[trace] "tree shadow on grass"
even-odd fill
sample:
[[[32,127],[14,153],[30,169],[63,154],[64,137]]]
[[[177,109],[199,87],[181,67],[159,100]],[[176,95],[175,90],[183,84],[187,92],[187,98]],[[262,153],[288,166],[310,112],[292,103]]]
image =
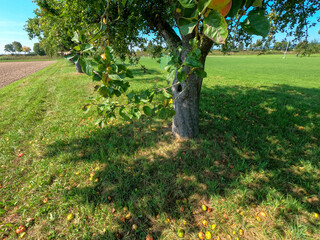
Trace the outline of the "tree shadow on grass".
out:
[[[137,68],[131,69],[131,70],[134,76],[138,77],[137,78],[141,76],[156,75],[162,76],[162,72],[155,69],[144,69],[138,66],[140,65],[137,65],[136,67]]]
[[[93,229],[87,228],[85,234],[96,239],[145,239],[148,232],[156,239],[166,236],[172,239],[178,238],[174,234],[178,227],[184,227],[183,221],[187,222],[188,230],[187,239],[194,239],[201,226],[201,219],[213,217],[218,222],[231,226],[232,220],[225,217],[226,210],[212,205],[212,198],[222,202],[229,201],[243,209],[248,209],[266,202],[272,203],[278,199],[291,198],[295,204],[291,206],[279,204],[275,217],[297,224],[295,218],[301,211],[308,212],[319,211],[318,192],[319,169],[320,107],[315,103],[319,100],[320,90],[299,88],[281,85],[272,87],[263,87],[259,89],[236,87],[225,87],[203,88],[201,104],[201,135],[198,139],[187,141],[176,141],[171,136],[169,126],[165,127],[152,121],[144,121],[133,124],[121,124],[91,133],[88,137],[76,139],[66,142],[60,141],[49,146],[47,158],[55,158],[57,153],[65,152],[70,153],[65,161],[78,162],[92,162],[103,163],[105,167],[94,173],[98,181],[81,187],[73,187],[65,193],[68,198],[78,199],[82,205],[90,205],[97,211],[104,211],[110,221],[109,226],[103,234],[95,234]],[[202,204],[210,205],[213,211],[209,213],[199,213],[199,209]],[[273,225],[272,229],[280,228],[279,233],[284,226]],[[138,230],[132,230],[132,224],[137,224]]]

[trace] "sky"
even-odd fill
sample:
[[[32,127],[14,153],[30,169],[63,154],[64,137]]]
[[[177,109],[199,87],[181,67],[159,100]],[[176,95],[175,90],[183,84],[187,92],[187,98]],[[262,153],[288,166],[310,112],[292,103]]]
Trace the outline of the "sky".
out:
[[[29,18],[33,18],[34,16],[33,10],[37,7],[31,0],[0,0],[1,5],[0,10],[0,54],[4,54],[4,45],[11,43],[15,41],[21,42],[22,46],[27,46],[33,49],[33,44],[39,41],[36,39],[30,41],[26,31],[24,31],[24,26]]]
[[[33,10],[37,7],[31,0],[0,0],[1,5],[0,10],[0,54],[4,54],[4,45],[11,43],[14,41],[20,42],[23,46],[27,46],[33,48],[34,43],[39,41],[36,39],[30,40],[28,36],[26,31],[24,31],[24,26],[29,18],[33,18],[34,16]],[[309,40],[316,40],[320,41],[320,36],[317,31],[320,30],[320,23],[317,23],[316,27],[309,30]],[[277,37],[280,41],[286,36],[282,34],[278,34]],[[316,16],[309,20],[316,22]]]

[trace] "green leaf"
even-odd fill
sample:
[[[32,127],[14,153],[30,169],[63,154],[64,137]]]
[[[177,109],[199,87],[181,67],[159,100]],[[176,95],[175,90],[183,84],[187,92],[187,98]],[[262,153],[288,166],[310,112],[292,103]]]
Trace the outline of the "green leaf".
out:
[[[194,8],[188,8],[184,9],[183,13],[183,17],[187,19],[193,19],[197,18],[198,14],[198,11],[196,7],[192,7]]]
[[[108,63],[112,61],[113,61],[113,49],[110,47],[106,47],[105,50],[105,54],[106,60]]]
[[[119,115],[126,120],[128,120],[132,119],[132,115],[129,115],[125,108],[126,107],[121,107],[119,110]]]
[[[103,86],[101,87],[100,87],[98,91],[100,95],[104,97],[105,98],[111,97],[110,96],[112,93],[112,91],[108,90],[110,89],[104,86]]]
[[[74,32],[74,35],[72,39],[70,40],[77,43],[80,43],[79,38],[79,34],[76,32]]]
[[[187,35],[192,33],[198,22],[197,19],[190,19],[184,18],[180,18],[178,24],[182,35]]]
[[[82,48],[78,45],[73,48],[73,49],[77,51],[80,51],[81,49]]]
[[[201,55],[199,55],[199,51],[197,51],[198,50],[200,49],[197,49],[196,51],[192,51],[188,53],[186,58],[184,64],[193,68],[196,68],[203,67],[203,64],[202,64],[200,59]]]
[[[141,113],[139,109],[135,107],[133,107],[132,106],[131,111],[132,114],[135,118],[140,119],[141,115]]]
[[[204,12],[204,11],[209,5],[211,1],[212,0],[199,0],[198,3],[197,8],[198,6],[198,11],[202,13]]]
[[[91,106],[91,104],[87,104],[83,106],[82,109],[86,114],[89,110]]]
[[[254,7],[262,7],[263,3],[262,0],[255,0],[252,5]]]
[[[232,5],[230,10],[227,16],[227,17],[231,17],[231,18],[235,16],[236,16],[236,15],[240,9],[242,6],[243,8],[244,1],[242,0],[232,0]]]
[[[76,55],[73,59],[73,61],[75,64],[78,63],[78,62],[80,58],[78,54],[76,54]]]
[[[111,80],[122,80],[122,79],[119,75],[115,74],[110,74],[109,77]]]
[[[184,82],[186,80],[187,76],[185,72],[184,73],[182,66],[177,72],[177,78],[179,82]]]
[[[214,10],[209,13],[209,15],[204,19],[203,23],[204,27],[204,34],[209,38],[215,42],[217,44],[221,44],[225,43],[225,39],[227,38],[228,34],[228,26],[224,18],[218,11]]]
[[[253,10],[248,14],[248,18],[242,23],[241,24],[242,27],[247,33],[257,35],[264,37],[267,37],[269,33],[270,29],[270,24],[268,19],[265,15],[265,11],[263,10]]]
[[[201,78],[206,78],[207,77],[207,73],[201,68],[199,69],[197,69],[194,71],[196,75],[197,75]]]
[[[168,98],[172,98],[172,95],[168,93],[164,88],[162,92],[164,96],[164,97]]]
[[[145,115],[150,116],[152,116],[153,112],[151,108],[149,106],[145,106],[144,105],[143,110],[145,114]]]
[[[255,0],[246,0],[245,7],[248,8],[252,6]]]
[[[174,109],[170,108],[161,108],[159,111],[159,117],[163,119],[165,119],[169,117],[173,117],[175,114],[175,113]]]
[[[94,72],[92,79],[94,81],[100,81],[101,79],[101,77],[95,73]]]
[[[65,59],[69,60],[73,59],[76,55],[76,53],[72,53],[69,55],[64,56]]]
[[[133,78],[134,78],[133,74],[131,70],[127,69],[126,73],[126,77]]]
[[[92,67],[90,61],[89,61],[83,57],[82,56],[79,60],[80,62],[80,66],[81,64],[82,69],[84,72],[85,73],[90,76],[92,75]]]
[[[192,8],[196,5],[195,4],[194,0],[179,0],[180,4],[185,8]]]
[[[87,43],[82,45],[81,46],[81,51],[83,51],[83,52],[91,50],[93,47],[93,45],[89,43]]]

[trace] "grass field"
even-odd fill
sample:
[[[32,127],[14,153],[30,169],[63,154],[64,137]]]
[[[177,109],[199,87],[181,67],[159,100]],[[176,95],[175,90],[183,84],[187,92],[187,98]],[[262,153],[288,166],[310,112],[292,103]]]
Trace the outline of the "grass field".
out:
[[[97,128],[94,124],[96,116],[94,110],[85,115],[80,109],[93,93],[93,84],[86,76],[76,74],[73,65],[63,60],[0,90],[0,238],[17,239],[16,229],[21,225],[26,226],[25,234],[19,235],[26,239],[145,239],[148,234],[155,239],[196,239],[199,231],[212,233],[212,239],[320,239],[320,183],[320,57],[298,58],[291,56],[284,60],[281,56],[208,57],[207,64],[208,77],[204,82],[200,107],[200,135],[196,140],[178,141],[172,138],[170,132],[170,120],[150,119],[145,118],[135,123],[120,121],[112,122],[103,129]],[[136,77],[131,82],[136,91],[165,82],[165,73],[159,69],[159,64],[150,59],[141,59],[149,69],[149,73],[144,75],[141,69],[132,67]],[[185,238],[179,238],[176,234],[179,229],[185,230]],[[202,205],[210,210],[202,211]]]
[[[38,56],[20,55],[16,55],[18,56],[12,55],[0,55],[0,62],[18,62],[35,61],[50,61],[58,59],[59,58],[54,57],[44,56]]]

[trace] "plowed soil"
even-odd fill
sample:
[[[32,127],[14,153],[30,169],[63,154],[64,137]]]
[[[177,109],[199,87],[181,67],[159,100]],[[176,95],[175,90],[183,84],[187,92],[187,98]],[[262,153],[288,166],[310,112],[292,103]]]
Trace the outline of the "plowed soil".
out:
[[[0,62],[0,88],[1,88],[13,82],[25,77],[42,69],[46,67],[55,62],[56,61],[35,61],[31,62]]]

